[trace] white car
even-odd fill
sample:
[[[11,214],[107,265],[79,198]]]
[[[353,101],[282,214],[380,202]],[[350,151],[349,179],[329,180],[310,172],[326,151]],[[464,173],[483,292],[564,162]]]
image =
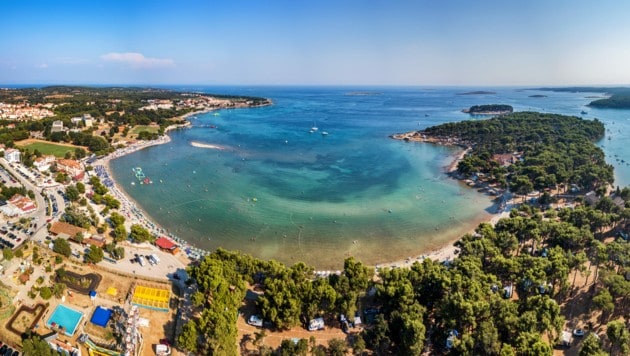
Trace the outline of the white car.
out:
[[[572,332],[574,336],[579,337],[583,337],[585,335],[585,331],[582,329],[574,329],[573,332]]]
[[[248,321],[248,324],[253,326],[262,327],[263,325],[263,320],[261,316],[257,315],[251,315]]]

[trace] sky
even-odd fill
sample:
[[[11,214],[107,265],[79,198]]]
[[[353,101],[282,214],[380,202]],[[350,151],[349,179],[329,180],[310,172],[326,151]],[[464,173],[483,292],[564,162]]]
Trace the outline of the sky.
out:
[[[630,83],[630,2],[609,0],[590,1],[572,0],[296,0],[116,1],[21,1],[0,1],[0,84],[137,84],[246,85],[397,85],[472,86],[585,85],[622,85]]]

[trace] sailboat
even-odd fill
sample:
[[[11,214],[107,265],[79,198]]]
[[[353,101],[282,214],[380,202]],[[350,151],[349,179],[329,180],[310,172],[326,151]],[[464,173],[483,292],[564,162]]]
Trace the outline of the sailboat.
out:
[[[318,128],[315,124],[314,122],[313,125],[311,129],[310,130],[311,133],[314,132],[318,131]]]

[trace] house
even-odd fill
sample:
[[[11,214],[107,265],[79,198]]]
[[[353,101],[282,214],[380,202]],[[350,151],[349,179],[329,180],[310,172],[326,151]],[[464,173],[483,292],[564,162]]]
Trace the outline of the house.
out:
[[[33,163],[34,167],[35,167],[41,172],[49,170],[51,164],[55,162],[56,158],[54,155],[44,155],[44,156],[36,158]]]
[[[86,128],[89,128],[93,126],[94,122],[94,118],[89,114],[84,114],[82,117],[82,119]]]
[[[79,161],[67,159],[59,159],[56,164],[59,171],[64,171],[73,178],[77,179],[77,178],[81,177],[84,172],[83,166]]]
[[[97,247],[102,248],[105,246],[106,242],[104,238],[96,236],[94,236],[94,237],[83,239],[82,243],[92,246],[93,245]]]
[[[51,128],[51,133],[58,132],[63,132],[64,128],[63,126],[63,122],[60,120],[55,120],[57,121],[53,121]]]
[[[29,213],[34,211],[37,209],[34,201],[27,197],[21,195],[17,194],[7,201],[7,204],[0,207],[1,212],[8,216],[17,216]]]
[[[517,162],[518,158],[512,154],[507,153],[505,154],[495,154],[492,159],[497,162],[503,167],[507,167]]]
[[[621,209],[625,209],[625,201],[619,196],[614,196],[612,199],[613,204],[619,208]]]
[[[586,204],[593,206],[597,204],[599,202],[600,198],[594,191],[590,191],[584,195],[584,200]]]
[[[58,221],[58,222],[53,223],[49,230],[50,233],[56,236],[64,238],[73,238],[78,234],[76,233],[81,233],[85,238],[89,238],[89,234],[87,230],[67,223]]]
[[[78,124],[82,122],[83,121],[83,117],[74,117],[70,119],[71,123],[78,126]]]
[[[165,237],[160,237],[155,241],[155,245],[162,250],[169,252],[172,254],[174,254],[178,252],[178,247],[174,242],[169,239]]]
[[[10,148],[4,150],[4,158],[10,163],[16,163],[20,162],[20,151],[16,149]]]
[[[561,342],[560,342],[562,346],[567,347],[567,348],[571,346],[572,340],[572,336],[571,332],[565,331],[563,331],[561,337]]]

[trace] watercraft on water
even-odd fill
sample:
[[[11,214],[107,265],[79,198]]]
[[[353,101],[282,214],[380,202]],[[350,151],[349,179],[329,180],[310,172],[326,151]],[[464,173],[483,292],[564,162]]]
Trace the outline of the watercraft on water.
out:
[[[328,132],[324,131],[322,131],[321,134],[323,136],[327,136],[328,134]]]
[[[150,178],[145,175],[141,167],[134,167],[136,168],[132,168],[132,170],[134,173],[136,178],[140,183],[141,184],[150,184],[154,183],[150,180]]]

